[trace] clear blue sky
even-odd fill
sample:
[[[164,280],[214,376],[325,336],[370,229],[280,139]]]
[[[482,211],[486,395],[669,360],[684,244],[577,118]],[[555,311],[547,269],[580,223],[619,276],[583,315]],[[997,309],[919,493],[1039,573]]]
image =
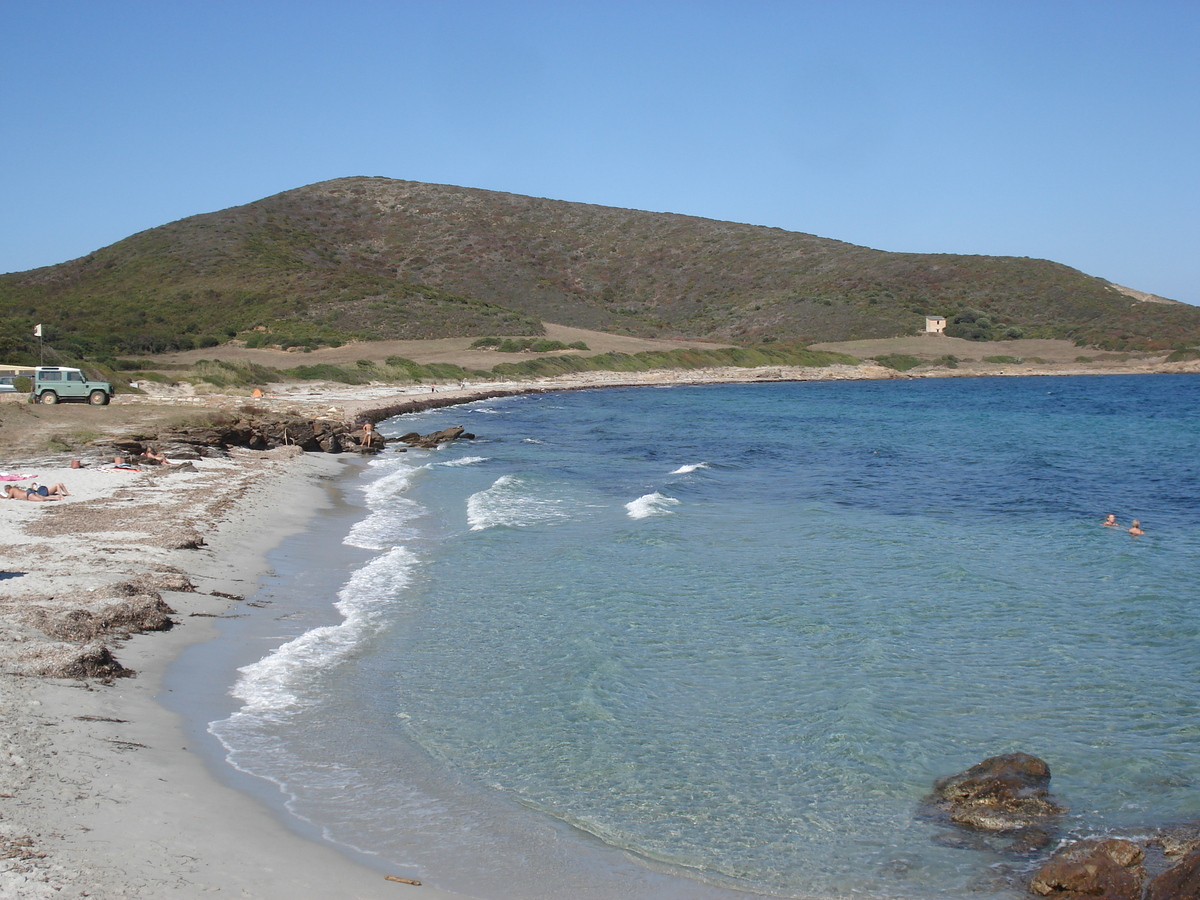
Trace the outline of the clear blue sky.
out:
[[[73,259],[143,229],[338,176],[376,175],[777,226],[889,250],[1030,256],[1052,259],[1135,288],[1200,305],[1200,2],[1081,0],[698,2],[563,0],[554,2],[155,0],[144,2],[0,0],[0,273]]]

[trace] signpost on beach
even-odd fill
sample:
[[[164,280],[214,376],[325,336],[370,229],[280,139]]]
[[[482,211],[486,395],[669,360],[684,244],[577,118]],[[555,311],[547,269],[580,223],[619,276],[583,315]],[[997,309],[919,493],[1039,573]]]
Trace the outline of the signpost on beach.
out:
[[[38,338],[39,346],[39,367],[44,363],[43,354],[43,327],[40,323],[35,326],[34,335]]]

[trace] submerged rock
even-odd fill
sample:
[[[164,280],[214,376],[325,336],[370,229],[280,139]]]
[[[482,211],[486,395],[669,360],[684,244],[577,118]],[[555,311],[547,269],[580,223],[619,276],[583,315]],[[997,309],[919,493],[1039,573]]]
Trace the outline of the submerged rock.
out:
[[[1051,775],[1048,765],[1038,757],[1023,753],[1014,753],[989,758],[964,772],[938,780],[931,795],[925,800],[926,806],[945,815],[955,824],[987,832],[1007,832],[1047,823],[1065,811],[1051,799],[1048,788]]]
[[[1056,834],[1058,817],[1066,810],[1051,799],[1048,788],[1051,775],[1048,765],[1038,757],[1023,753],[1014,753],[989,758],[961,773],[937,780],[931,794],[923,801],[921,812],[924,817],[987,835],[999,835],[1005,838],[1005,847],[993,847],[1007,853],[1026,855],[1047,846]]]
[[[1180,857],[1190,853],[1200,847],[1200,823],[1193,822],[1163,826],[1158,831],[1148,842],[1149,846],[1160,848],[1166,857]]]

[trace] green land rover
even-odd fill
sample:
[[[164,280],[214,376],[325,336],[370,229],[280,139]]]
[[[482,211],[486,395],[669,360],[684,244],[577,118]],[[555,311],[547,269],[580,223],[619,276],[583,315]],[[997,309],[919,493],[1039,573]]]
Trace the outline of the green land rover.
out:
[[[42,404],[53,404],[63,401],[85,401],[93,405],[108,405],[115,391],[109,382],[89,381],[78,368],[39,366],[35,369],[33,384],[33,395]]]

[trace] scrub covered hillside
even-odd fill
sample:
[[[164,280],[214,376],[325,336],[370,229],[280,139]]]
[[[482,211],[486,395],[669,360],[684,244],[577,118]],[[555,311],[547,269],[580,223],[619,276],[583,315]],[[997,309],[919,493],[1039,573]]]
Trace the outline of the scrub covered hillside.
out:
[[[208,347],[239,337],[252,346],[318,346],[346,341],[475,336],[538,336],[545,322],[647,337],[706,339],[749,345],[882,338],[918,332],[927,314],[946,315],[952,332],[971,339],[1062,338],[1111,350],[1180,348],[1200,344],[1200,308],[1137,294],[1054,262],[1024,258],[891,253],[782,229],[381,178],[357,177],[317,183],[234,208],[198,215],[145,231],[71,262],[0,277],[0,355],[12,362],[36,352],[32,327],[41,322],[54,346],[76,358]]]

